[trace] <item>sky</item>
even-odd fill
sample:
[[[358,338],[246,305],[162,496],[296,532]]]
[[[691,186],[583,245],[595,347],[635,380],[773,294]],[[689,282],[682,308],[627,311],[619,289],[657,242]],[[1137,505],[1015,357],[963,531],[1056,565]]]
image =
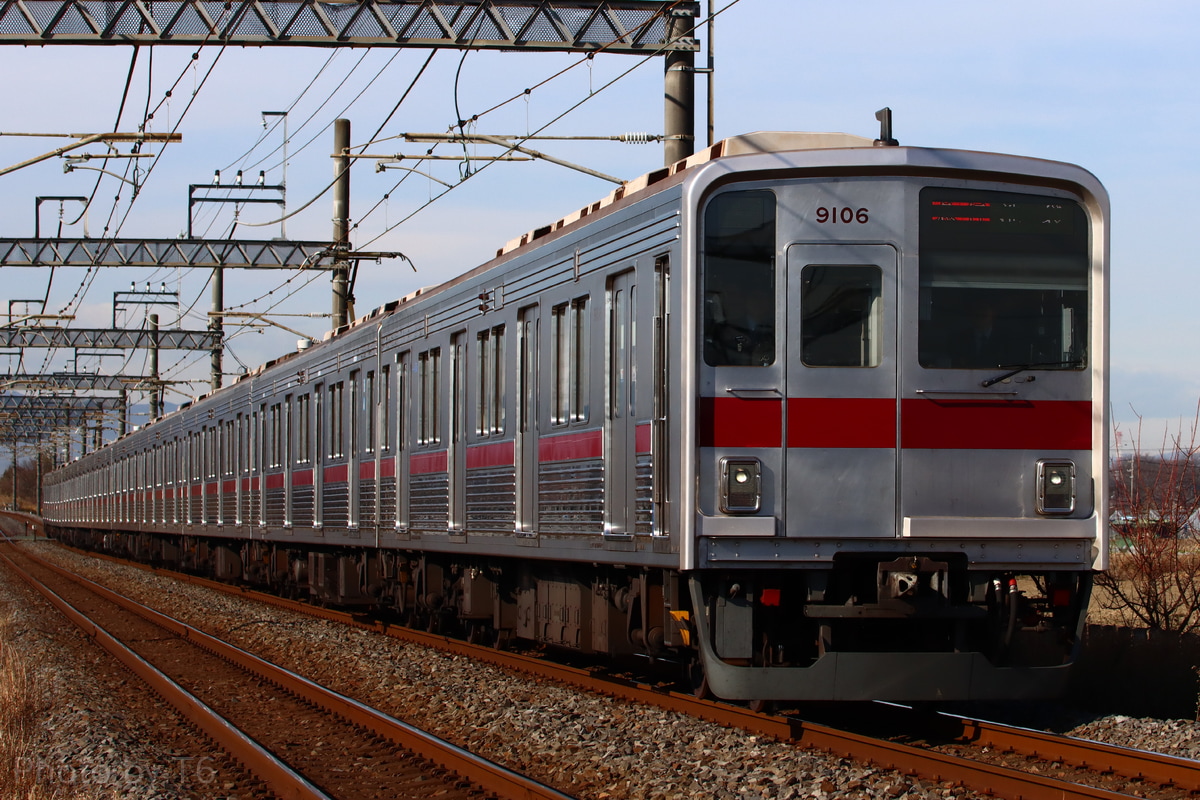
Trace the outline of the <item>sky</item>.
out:
[[[1111,405],[1123,442],[1154,451],[1171,435],[1190,440],[1200,394],[1200,333],[1188,195],[1200,182],[1200,47],[1200,7],[1191,0],[969,3],[934,0],[917,5],[876,0],[822,4],[788,0],[715,0],[714,111],[717,138],[758,130],[838,131],[875,137],[877,108],[893,108],[895,136],[902,144],[1014,153],[1080,164],[1106,184],[1112,203]],[[159,157],[140,159],[139,194],[130,204],[131,186],[92,170],[66,172],[56,157],[0,177],[0,237],[33,237],[36,197],[95,195],[84,219],[74,224],[82,204],[43,202],[39,223],[44,234],[172,238],[188,230],[188,184],[208,184],[219,168],[226,183],[242,168],[249,184],[265,169],[268,184],[286,181],[288,218],[282,231],[272,204],[239,211],[234,237],[327,240],[331,237],[332,119],[348,118],[356,152],[420,154],[428,148],[395,139],[400,132],[446,132],[460,119],[473,118],[476,133],[607,137],[629,132],[662,133],[663,62],[627,56],[438,51],[283,48],[193,48],[69,47],[0,46],[6,113],[0,129],[0,170],[67,144],[65,139],[17,137],[11,133],[89,133],[136,128],[152,112],[147,131],[182,133],[181,143],[144,149]],[[488,260],[503,243],[609,194],[613,184],[545,162],[470,163],[475,174],[459,185],[463,161],[422,162],[417,172],[382,171],[365,159],[352,172],[351,201],[355,249],[402,252],[408,258],[362,263],[355,289],[358,315],[423,286],[433,285]],[[73,313],[76,326],[108,327],[114,292],[129,289],[130,281],[179,292],[181,304],[157,308],[163,327],[204,328],[210,301],[205,272],[109,270],[4,270],[0,275],[0,300],[49,297],[45,313]],[[273,315],[279,324],[317,338],[329,327],[330,299],[329,276],[237,271],[226,274],[226,308]],[[616,177],[632,179],[662,165],[662,145],[600,141],[535,141],[529,146]],[[231,323],[226,372],[254,366],[295,348],[297,334],[278,327],[238,327]],[[124,357],[52,357],[30,350],[23,361],[0,353],[0,372],[72,369],[116,372]],[[209,203],[192,209],[197,236],[228,237],[233,208]],[[162,354],[164,378],[208,380],[207,354]],[[281,125],[264,129],[262,112],[287,110],[288,158],[284,175]],[[697,134],[704,137],[706,76],[697,76]],[[125,175],[128,159],[82,163]],[[199,382],[167,396],[174,404],[205,390]],[[122,311],[119,321],[136,327],[147,308]],[[146,356],[138,352],[124,369],[139,373]],[[462,156],[463,148],[442,145],[436,153]],[[472,145],[475,158],[497,151]],[[16,303],[14,313],[41,311]]]

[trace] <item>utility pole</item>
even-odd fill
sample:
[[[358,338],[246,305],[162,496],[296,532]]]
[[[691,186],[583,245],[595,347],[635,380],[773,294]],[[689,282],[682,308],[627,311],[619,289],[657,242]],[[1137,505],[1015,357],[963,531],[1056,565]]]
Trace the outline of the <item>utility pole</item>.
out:
[[[349,251],[350,209],[350,120],[339,117],[334,124],[334,179],[332,248],[334,255],[332,306],[332,329],[337,330],[348,323],[349,295],[349,262],[346,257]]]
[[[695,153],[695,59],[693,51],[669,50],[664,57],[665,67],[664,94],[665,104],[664,127],[664,163],[668,166]],[[692,26],[690,15],[668,11],[666,37],[668,43],[690,35]]]
[[[209,329],[213,334],[214,346],[211,352],[210,365],[210,379],[211,389],[215,390],[221,388],[222,384],[223,360],[223,314],[224,308],[223,267],[218,266],[213,268],[212,283],[212,313],[209,322]]]
[[[149,373],[152,383],[150,390],[150,421],[157,419],[161,414],[160,386],[158,385],[159,373],[159,350],[158,345],[159,319],[158,314],[151,313],[148,318],[151,337],[151,345],[149,349]]]
[[[128,433],[129,412],[128,405],[128,393],[126,389],[120,389],[118,399],[118,438],[123,437]]]

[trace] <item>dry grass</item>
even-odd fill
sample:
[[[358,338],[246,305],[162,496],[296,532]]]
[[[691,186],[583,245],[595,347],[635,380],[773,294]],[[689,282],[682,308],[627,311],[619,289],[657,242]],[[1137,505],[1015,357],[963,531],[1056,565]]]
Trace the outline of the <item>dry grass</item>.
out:
[[[0,602],[0,797],[4,800],[113,800],[116,796],[108,787],[91,785],[75,770],[55,764],[48,752],[54,735],[49,723],[56,708],[52,683],[32,659],[15,644],[17,627],[12,617]]]
[[[17,800],[56,800],[68,795],[37,771],[39,745],[45,740],[44,722],[49,712],[49,693],[34,669],[12,644],[11,618],[0,618],[0,796]]]

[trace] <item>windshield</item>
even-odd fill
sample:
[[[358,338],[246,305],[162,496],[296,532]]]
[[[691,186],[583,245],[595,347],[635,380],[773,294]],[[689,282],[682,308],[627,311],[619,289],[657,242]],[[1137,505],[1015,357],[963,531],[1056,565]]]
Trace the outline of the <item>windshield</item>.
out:
[[[918,362],[928,368],[985,369],[1023,366],[1044,369],[1080,369],[1086,364],[1088,320],[1088,227],[1083,209],[1073,200],[1050,196],[991,191],[929,187],[921,191]]]

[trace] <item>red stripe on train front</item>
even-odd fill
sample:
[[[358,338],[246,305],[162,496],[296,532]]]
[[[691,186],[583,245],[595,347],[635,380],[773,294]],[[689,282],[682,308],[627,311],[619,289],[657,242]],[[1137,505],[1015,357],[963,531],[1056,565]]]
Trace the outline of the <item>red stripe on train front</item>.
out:
[[[711,398],[701,397],[698,401],[697,445],[701,447],[742,447],[777,448],[782,445],[782,401],[778,399],[747,399],[732,397]]]
[[[890,398],[792,398],[788,400],[788,424],[787,445],[791,448],[871,448],[894,449],[896,445],[896,401]]]
[[[994,399],[938,399],[920,398],[901,401],[901,447],[907,449],[1092,450],[1092,404],[1088,401],[1031,401]],[[891,398],[790,398],[787,402],[788,417],[786,443],[789,448],[861,448],[892,449],[896,447],[896,401]],[[781,399],[699,398],[696,440],[699,447],[742,448],[777,448],[783,446]]]
[[[902,402],[902,448],[914,449],[1075,450],[1092,450],[1092,404],[1088,401],[1045,401],[946,399],[907,399]]]

